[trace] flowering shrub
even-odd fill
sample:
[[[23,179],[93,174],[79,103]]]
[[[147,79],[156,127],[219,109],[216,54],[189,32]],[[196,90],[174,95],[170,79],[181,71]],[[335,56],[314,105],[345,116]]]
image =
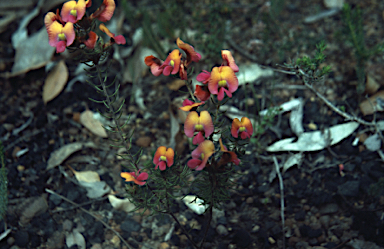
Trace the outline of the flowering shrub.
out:
[[[115,9],[115,2],[111,0],[104,0],[101,5],[94,13],[87,15],[86,8],[91,7],[91,1],[80,0],[65,2],[59,15],[59,11],[47,13],[44,20],[49,37],[49,45],[56,47],[56,53],[64,52],[68,48],[80,50],[85,55],[85,62],[94,62],[89,66],[93,68],[99,83],[91,83],[106,99],[94,102],[103,103],[109,110],[110,118],[114,120],[115,125],[108,128],[120,137],[119,141],[125,148],[127,153],[120,156],[128,162],[129,172],[121,172],[120,176],[126,181],[143,187],[133,187],[127,183],[127,194],[137,208],[149,209],[154,213],[165,213],[171,215],[176,221],[180,225],[177,219],[171,211],[172,201],[183,196],[183,188],[195,191],[196,196],[203,200],[208,207],[209,217],[209,223],[212,216],[212,207],[220,207],[225,199],[229,199],[229,193],[232,183],[229,178],[234,176],[234,165],[240,165],[238,154],[242,154],[242,146],[246,143],[236,138],[247,139],[253,135],[253,128],[250,120],[244,116],[241,120],[234,119],[231,128],[225,128],[220,106],[227,95],[230,99],[238,88],[238,81],[236,74],[239,70],[230,51],[223,49],[221,54],[223,61],[221,66],[213,67],[211,72],[204,70],[197,77],[197,81],[202,83],[193,87],[190,75],[192,62],[197,63],[202,59],[201,55],[190,45],[177,38],[176,43],[178,48],[172,50],[164,61],[151,55],[143,59],[145,63],[150,69],[154,76],[165,76],[174,75],[185,81],[192,99],[185,98],[180,109],[189,112],[184,123],[184,132],[186,136],[192,139],[192,144],[197,147],[192,150],[191,155],[184,159],[184,155],[175,155],[174,149],[163,146],[158,147],[150,164],[143,165],[140,161],[141,151],[134,155],[130,154],[130,147],[132,135],[122,134],[122,126],[118,122],[123,103],[117,108],[113,104],[116,100],[115,94],[118,89],[114,89],[113,94],[108,93],[107,78],[102,76],[106,70],[101,70],[99,62],[109,50],[112,44],[125,44],[126,40],[122,35],[116,35],[108,30],[104,23],[99,24],[96,31],[96,20],[103,22],[110,21]],[[104,32],[110,39],[106,43],[96,34],[100,31]],[[187,231],[183,230],[187,237],[194,247],[198,248],[197,244],[190,237]],[[199,172],[192,182],[191,177],[192,169]],[[229,149],[223,144],[222,139],[229,145]]]

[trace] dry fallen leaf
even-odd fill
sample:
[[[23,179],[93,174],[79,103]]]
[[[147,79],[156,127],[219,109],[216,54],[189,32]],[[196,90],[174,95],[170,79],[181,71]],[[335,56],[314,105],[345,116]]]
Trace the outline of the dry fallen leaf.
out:
[[[55,167],[59,165],[65,160],[72,154],[75,152],[88,147],[93,148],[97,148],[97,146],[92,142],[83,143],[79,142],[74,142],[76,143],[72,143],[65,145],[51,153],[49,160],[48,158],[47,166],[47,170],[48,170]]]
[[[103,138],[107,138],[108,136],[105,130],[100,121],[94,118],[94,112],[90,111],[91,110],[87,110],[80,114],[80,123],[82,124],[89,130],[96,135],[101,137]]]
[[[372,94],[376,93],[379,88],[380,88],[380,84],[378,83],[377,82],[371,75],[367,75],[366,80],[365,88],[365,92],[368,94]]]
[[[75,229],[73,231],[67,234],[66,235],[66,244],[68,248],[70,248],[75,245],[77,245],[77,248],[81,249],[85,249],[86,247],[86,243],[84,238],[82,234],[80,233]]]
[[[93,182],[87,182],[79,181],[79,185],[85,188],[87,192],[87,197],[91,199],[94,199],[99,198],[107,194],[111,191],[111,188],[107,185],[105,181]]]
[[[73,169],[73,168],[69,166],[69,167],[74,174],[76,179],[78,180],[78,184],[86,189],[87,193],[87,197],[92,199],[97,198],[99,198],[105,195],[111,191],[111,188],[104,181],[100,181],[100,177],[98,173],[93,171],[77,171]]]
[[[46,199],[46,195],[43,195],[39,197],[31,197],[26,199],[18,206],[16,211],[18,215],[20,218],[20,225],[24,226],[28,224],[32,218],[39,215],[40,214],[44,213],[48,209],[48,205]]]
[[[383,90],[378,92],[369,98],[365,100],[360,103],[360,109],[364,116],[365,115],[369,115],[374,113],[374,106],[377,111],[384,111],[380,109],[381,107],[377,105],[377,98],[380,98],[384,100],[384,92]]]
[[[109,194],[108,197],[109,200],[114,209],[123,211],[128,213],[135,209],[135,205],[134,204],[130,202],[130,200],[126,198],[122,199],[116,197],[115,195]]]
[[[73,169],[73,168],[69,166],[69,167],[74,174],[77,180],[80,182],[80,181],[85,182],[98,182],[100,181],[100,177],[98,173],[93,171],[77,171]]]
[[[271,145],[267,147],[267,151],[271,152],[288,151],[316,151],[321,150],[327,147],[338,143],[342,140],[347,137],[355,131],[358,127],[360,123],[354,122],[345,123],[333,126],[323,131],[319,131],[305,132],[301,134],[298,138],[288,138],[280,140]]]
[[[45,81],[43,88],[43,100],[45,104],[53,99],[60,94],[66,84],[68,80],[68,69],[64,61],[62,61],[64,60],[60,61],[48,75]]]

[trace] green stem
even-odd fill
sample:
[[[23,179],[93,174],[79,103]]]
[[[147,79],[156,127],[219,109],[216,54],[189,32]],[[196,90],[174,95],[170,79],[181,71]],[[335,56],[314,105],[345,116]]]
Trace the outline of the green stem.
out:
[[[124,136],[120,126],[118,123],[118,118],[117,120],[115,109],[113,108],[111,99],[107,91],[107,89],[104,80],[103,80],[101,75],[101,71],[98,65],[95,65],[97,71],[99,82],[101,83],[103,92],[106,98],[107,104],[109,109],[110,109],[112,116],[112,118],[117,129],[118,129],[118,133],[123,144],[127,152],[127,155],[138,172],[139,168],[137,164],[136,165],[136,161],[133,157],[129,151],[128,143],[125,137]]]

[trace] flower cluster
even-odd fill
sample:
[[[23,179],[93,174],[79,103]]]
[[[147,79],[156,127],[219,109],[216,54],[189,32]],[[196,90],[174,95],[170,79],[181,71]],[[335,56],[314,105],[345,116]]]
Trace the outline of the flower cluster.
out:
[[[235,74],[239,69],[230,51],[226,50],[222,50],[222,54],[223,62],[221,66],[212,68],[211,73],[205,70],[198,75],[197,80],[203,85],[197,85],[195,89],[194,95],[200,102],[194,102],[188,99],[185,99],[180,109],[189,113],[186,118],[184,125],[184,132],[187,137],[193,138],[192,143],[198,146],[191,153],[192,158],[187,162],[187,166],[192,169],[199,171],[212,164],[218,168],[230,163],[239,164],[240,162],[235,152],[229,150],[223,143],[221,137],[219,140],[220,150],[216,150],[213,140],[213,136],[215,129],[211,114],[206,110],[198,111],[198,108],[204,105],[211,95],[216,95],[219,101],[223,100],[225,96],[232,97],[232,95],[238,88],[238,80]],[[185,52],[185,57],[179,49],[174,49],[164,61],[157,58],[152,55],[145,57],[145,64],[150,67],[152,74],[156,76],[162,75],[178,74],[182,80],[187,80],[187,69],[191,62],[199,62],[201,55],[190,45],[177,38],[176,45]],[[246,139],[251,137],[253,133],[253,129],[251,121],[246,117],[242,117],[241,120],[235,118],[232,123],[231,132],[234,139]],[[155,166],[155,170],[159,169],[163,171],[174,164],[174,153],[173,149],[160,146],[155,153],[153,160]],[[142,186],[145,182],[139,180],[147,179],[148,175],[137,175],[133,172],[120,174],[129,181],[132,181]],[[217,160],[209,160],[216,152],[222,153]]]
[[[201,55],[195,51],[191,45],[185,43],[178,37],[176,43],[179,48],[185,52],[187,58],[183,58],[183,56],[179,49],[174,49],[168,56],[165,61],[160,60],[152,55],[145,57],[145,64],[150,67],[153,75],[158,76],[161,74],[168,76],[171,74],[175,74],[179,73],[179,77],[183,80],[187,80],[187,69],[191,62],[197,62],[201,59]]]
[[[94,13],[89,16],[86,15],[86,8],[91,6],[91,0],[83,0],[73,1],[74,0],[64,3],[60,14],[58,9],[56,13],[50,12],[47,13],[44,19],[45,24],[49,38],[49,45],[56,48],[56,53],[63,53],[67,47],[77,42],[85,45],[86,48],[90,49],[94,49],[98,40],[98,36],[94,31],[94,21],[97,19],[103,22],[109,21],[113,15],[115,8],[115,4],[114,0],[103,0],[102,4]],[[115,43],[120,44],[125,44],[126,42],[125,38],[121,35],[116,36],[108,30],[103,23],[99,25],[99,29],[110,37],[110,41],[108,43],[100,45],[103,50]]]

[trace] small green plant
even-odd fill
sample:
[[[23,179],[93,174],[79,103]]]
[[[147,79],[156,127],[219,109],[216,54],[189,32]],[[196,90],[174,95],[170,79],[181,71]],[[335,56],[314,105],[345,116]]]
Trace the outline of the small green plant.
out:
[[[312,58],[305,56],[296,60],[296,67],[300,68],[302,70],[307,74],[315,78],[316,79],[320,78],[327,74],[331,71],[331,67],[329,65],[322,68],[320,68],[320,64],[324,62],[326,57],[324,53],[323,53],[326,48],[325,42],[321,41],[320,43],[316,45],[317,50],[315,56]]]
[[[0,220],[3,219],[7,209],[8,199],[7,186],[8,182],[7,177],[7,171],[5,165],[5,159],[4,155],[2,142],[0,140],[0,162],[1,166],[0,171]]]
[[[379,53],[384,51],[384,42],[376,45],[369,49],[366,45],[364,36],[363,23],[362,11],[358,6],[352,10],[350,5],[344,3],[343,10],[344,32],[347,36],[348,40],[351,43],[354,49],[355,58],[357,62],[356,67],[356,74],[358,79],[357,90],[358,93],[361,94],[365,91],[365,70],[366,62],[373,56]]]

